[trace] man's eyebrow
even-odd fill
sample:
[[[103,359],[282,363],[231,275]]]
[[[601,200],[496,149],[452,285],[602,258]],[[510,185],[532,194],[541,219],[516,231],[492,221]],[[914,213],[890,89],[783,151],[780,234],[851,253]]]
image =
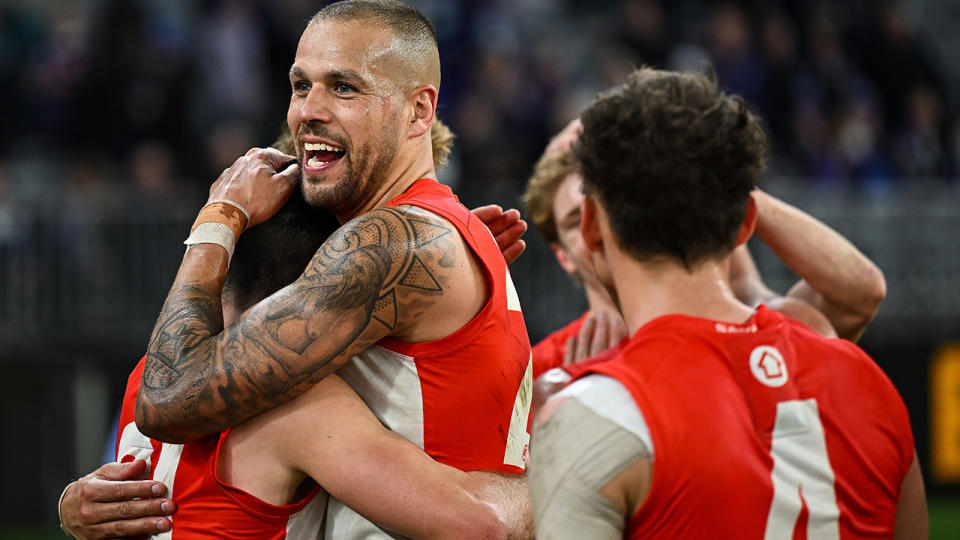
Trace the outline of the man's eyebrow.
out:
[[[338,80],[342,80],[364,85],[370,84],[358,73],[352,70],[334,70],[325,73],[324,78]]]
[[[367,85],[369,84],[361,75],[354,71],[349,69],[347,70],[335,70],[329,71],[323,74],[322,78],[326,79],[341,80],[347,81],[361,85]],[[299,67],[295,65],[291,67],[289,74],[291,78],[299,78],[306,79],[308,78],[305,72]]]

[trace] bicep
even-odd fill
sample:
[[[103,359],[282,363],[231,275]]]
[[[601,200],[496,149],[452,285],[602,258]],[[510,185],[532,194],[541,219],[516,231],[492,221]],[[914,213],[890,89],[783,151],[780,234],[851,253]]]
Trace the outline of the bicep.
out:
[[[767,304],[768,308],[781,313],[803,324],[815,332],[825,337],[833,338],[838,335],[836,330],[828,317],[813,305],[803,300],[793,297],[788,296],[786,297],[777,297],[769,300]]]
[[[818,311],[831,327],[837,336],[855,342],[860,338],[872,319],[872,316],[866,317],[861,313],[847,309],[840,305],[830,302],[819,292],[802,278],[788,291],[786,298],[806,303]]]

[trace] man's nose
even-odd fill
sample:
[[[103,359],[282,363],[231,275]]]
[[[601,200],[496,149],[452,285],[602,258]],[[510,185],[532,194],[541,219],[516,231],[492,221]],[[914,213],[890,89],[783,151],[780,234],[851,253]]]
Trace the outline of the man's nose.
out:
[[[314,86],[307,95],[300,108],[299,115],[300,121],[304,123],[317,122],[330,122],[332,117],[331,111],[329,105],[329,97],[322,87]]]

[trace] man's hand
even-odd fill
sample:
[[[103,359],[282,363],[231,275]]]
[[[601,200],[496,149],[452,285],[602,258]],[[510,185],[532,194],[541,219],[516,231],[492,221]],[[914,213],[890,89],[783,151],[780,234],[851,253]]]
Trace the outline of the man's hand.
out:
[[[233,201],[243,207],[249,214],[248,228],[262,223],[279,211],[295,188],[299,179],[299,170],[294,157],[271,148],[253,148],[222,172],[218,179],[212,184],[208,201],[225,200]]]
[[[139,459],[129,463],[112,463],[104,465],[69,486],[65,492],[60,504],[61,523],[65,531],[75,538],[90,539],[112,538],[164,532],[172,528],[172,522],[167,517],[177,509],[172,499],[162,497],[168,490],[162,483],[150,480],[140,480],[147,472],[146,462]]]
[[[521,238],[527,229],[527,223],[522,219],[519,211],[515,209],[503,210],[499,205],[489,205],[473,208],[472,213],[483,222],[491,232],[508,264],[512,264],[525,250],[526,244]]]
[[[589,315],[584,321],[578,334],[567,341],[563,365],[568,365],[585,360],[603,352],[615,346],[626,337],[628,331],[622,318],[617,314],[601,311]]]

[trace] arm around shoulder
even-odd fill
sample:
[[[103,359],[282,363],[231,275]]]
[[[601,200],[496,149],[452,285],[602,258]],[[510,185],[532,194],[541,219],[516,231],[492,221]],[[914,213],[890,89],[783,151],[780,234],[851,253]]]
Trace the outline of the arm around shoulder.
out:
[[[166,442],[180,442],[221,431],[292,399],[343,364],[351,356],[393,332],[402,321],[402,300],[394,292],[415,258],[416,239],[408,218],[396,209],[384,208],[367,212],[344,225],[323,244],[299,279],[252,307],[226,330],[218,318],[220,283],[202,287],[182,279],[195,266],[204,264],[193,251],[210,247],[202,244],[190,250],[167,300],[151,339],[137,404],[137,423],[143,433]]]
[[[522,500],[526,485],[504,483],[510,479],[486,478],[486,473],[467,473],[435,461],[416,445],[385,428],[350,387],[336,376],[324,382],[324,392],[310,392],[297,401],[298,407],[283,421],[296,427],[284,443],[290,464],[306,473],[323,486],[331,495],[379,526],[407,536],[419,538],[508,538],[513,525],[509,520],[514,514],[503,510],[499,497],[513,496]]]

